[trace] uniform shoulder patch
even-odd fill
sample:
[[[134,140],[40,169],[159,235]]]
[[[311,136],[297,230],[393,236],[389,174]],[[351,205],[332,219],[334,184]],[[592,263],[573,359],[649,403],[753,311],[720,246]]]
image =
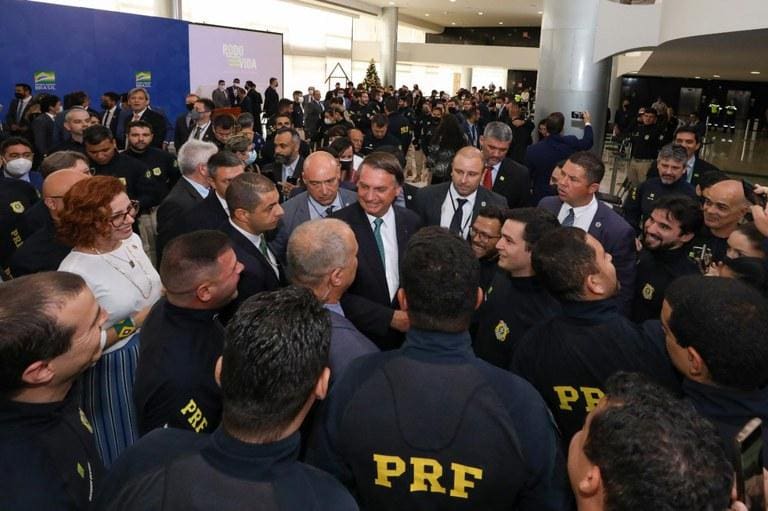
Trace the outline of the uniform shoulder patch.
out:
[[[496,339],[500,342],[505,342],[510,331],[506,323],[501,319],[494,329]]]
[[[642,295],[645,300],[650,300],[652,299],[655,292],[655,288],[649,283],[646,283],[642,290]]]

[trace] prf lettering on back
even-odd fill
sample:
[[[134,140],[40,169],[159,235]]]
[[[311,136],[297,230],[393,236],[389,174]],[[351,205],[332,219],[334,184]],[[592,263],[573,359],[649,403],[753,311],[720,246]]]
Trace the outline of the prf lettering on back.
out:
[[[585,411],[589,412],[596,407],[601,398],[605,395],[601,389],[594,387],[581,387],[577,390],[575,387],[567,386],[556,386],[552,388],[557,395],[559,402],[559,408],[563,410],[573,411],[573,405],[583,399],[585,407]]]
[[[411,457],[409,460],[411,468],[409,491],[418,492],[446,493],[446,487],[440,482],[445,470],[439,461],[431,458]],[[467,490],[475,487],[475,481],[481,480],[483,476],[483,469],[452,462],[450,468],[453,473],[453,486],[449,493],[450,497],[469,499]],[[381,486],[392,488],[391,479],[399,477],[406,473],[406,461],[401,457],[373,453],[373,460],[376,464],[376,474],[375,484]]]
[[[195,432],[198,433],[207,427],[208,422],[194,400],[190,399],[189,401],[180,411]]]

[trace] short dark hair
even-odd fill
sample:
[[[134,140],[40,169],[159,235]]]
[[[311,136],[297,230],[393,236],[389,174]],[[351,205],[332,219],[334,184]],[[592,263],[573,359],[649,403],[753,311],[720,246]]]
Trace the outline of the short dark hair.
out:
[[[120,99],[120,95],[114,92],[110,91],[102,93],[104,94],[101,95],[104,96],[108,98],[116,103],[119,103]]]
[[[605,166],[600,157],[589,151],[580,151],[572,154],[568,159],[572,164],[580,166],[585,170],[587,179],[589,184],[600,183],[604,176],[605,170]]]
[[[680,133],[689,133],[694,135],[696,144],[701,142],[701,141],[699,132],[695,129],[691,127],[687,126],[682,126],[677,129],[674,133],[675,136]]]
[[[325,149],[336,158],[339,158],[342,153],[353,146],[352,142],[346,137],[346,128],[345,130],[345,134],[337,138]]]
[[[210,112],[216,109],[215,103],[210,99],[208,98],[199,98],[194,102],[196,103],[200,103],[204,105],[205,109],[205,111]]]
[[[213,119],[213,127],[223,129],[233,129],[236,123],[236,118],[232,115],[227,113],[227,114],[216,115]]]
[[[408,305],[408,316],[413,327],[426,330],[448,332],[459,332],[467,329],[476,306],[479,281],[479,264],[468,243],[442,227],[430,226],[419,230],[409,241],[403,258],[400,263],[401,279],[400,284],[406,294]]]
[[[544,120],[545,124],[548,134],[559,134],[563,131],[565,120],[565,118],[562,112],[553,112]]]
[[[389,121],[386,115],[382,114],[377,114],[371,118],[371,124],[374,126],[381,127],[388,126],[389,122]]]
[[[665,510],[674,508],[670,503],[685,502],[685,509],[728,509],[733,472],[713,425],[698,414],[691,404],[675,399],[663,388],[646,380],[638,374],[617,373],[606,381],[607,404],[593,413],[583,447],[586,457],[599,468],[604,491],[604,508],[612,510]]]
[[[207,164],[208,173],[211,178],[215,177],[219,168],[228,167],[245,166],[237,155],[230,151],[222,150],[209,157]]]
[[[60,100],[59,96],[46,94],[40,100],[40,110],[43,115],[48,112],[50,108],[55,106]]]
[[[753,221],[738,225],[735,230],[745,236],[751,244],[753,249],[765,251],[763,247],[767,237],[759,230]]]
[[[739,257],[732,259],[726,256],[721,263],[733,272],[733,277],[756,289],[765,296],[768,289],[768,271],[764,259],[755,257]]]
[[[131,128],[136,127],[149,129],[154,135],[154,131],[151,124],[145,121],[138,120],[136,121],[131,121],[127,124],[126,129],[126,133],[130,133]]]
[[[43,272],[25,276],[0,284],[0,331],[4,332],[0,338],[0,395],[7,397],[23,388],[22,375],[29,365],[37,361],[53,359],[68,351],[71,345],[71,339],[75,331],[75,326],[64,326],[58,323],[56,313],[71,299],[79,295],[86,287],[85,281],[78,275],[66,272]]]
[[[480,208],[477,215],[479,217],[483,217],[498,220],[502,224],[503,224],[509,211],[505,209],[498,206],[492,205],[488,205]]]
[[[382,170],[394,176],[398,184],[401,185],[404,183],[404,176],[401,164],[396,156],[388,152],[378,150],[371,153],[365,157],[360,166],[361,169],[364,164],[372,168]]]
[[[533,269],[542,283],[553,296],[561,300],[581,301],[584,283],[588,276],[599,272],[594,249],[587,244],[587,233],[578,228],[570,227],[563,227],[551,231],[541,238],[532,252],[531,259]]]
[[[746,391],[763,387],[768,381],[768,373],[764,370],[768,363],[768,345],[765,341],[768,336],[768,303],[757,290],[736,279],[707,277],[695,275],[678,278],[666,289],[665,298],[671,309],[668,326],[681,348],[694,347],[703,359],[715,384]]]
[[[163,251],[163,255],[159,270],[162,283],[169,294],[183,294],[193,290],[204,280],[215,274],[218,268],[218,259],[224,252],[232,247],[228,237],[220,231],[208,230],[200,230],[178,236],[170,241]]]
[[[8,148],[14,145],[23,145],[28,148],[34,152],[32,143],[28,139],[21,137],[16,136],[12,136],[4,140],[0,144],[0,155],[3,155]]]
[[[542,208],[530,207],[525,208],[518,208],[509,210],[506,212],[504,220],[512,220],[524,224],[523,239],[526,243],[526,247],[528,251],[532,251],[542,237],[546,234],[560,227],[557,217],[551,212]]]
[[[58,170],[73,167],[78,160],[84,161],[88,166],[90,163],[87,156],[77,151],[66,150],[64,151],[57,151],[44,158],[39,169],[43,178]]]
[[[63,106],[65,110],[78,106],[83,107],[88,97],[87,93],[83,91],[75,91],[70,93],[65,96],[65,104]]]
[[[728,175],[721,171],[717,170],[711,170],[701,174],[698,185],[702,193],[708,188],[720,182],[730,179]]]
[[[101,143],[105,140],[113,140],[114,136],[112,132],[109,128],[102,125],[94,125],[89,127],[84,131],[83,138],[84,145],[97,145]]]
[[[384,106],[386,111],[389,112],[394,112],[398,110],[398,100],[397,98],[393,96],[388,96],[384,101]]]
[[[17,83],[16,82],[15,87],[19,87],[24,89],[28,92],[32,92],[30,91],[32,90],[30,85],[26,83]]]
[[[662,197],[653,203],[652,212],[656,210],[666,210],[669,216],[680,224],[681,234],[697,233],[701,228],[703,224],[703,215],[699,202],[690,197],[681,195],[670,195]]]
[[[318,379],[328,361],[331,327],[328,313],[310,291],[300,287],[291,286],[274,291],[256,294],[245,301],[228,324],[222,356],[221,387],[223,398],[222,422],[228,430],[257,433],[268,436],[279,434],[297,416],[312,393]]]
[[[261,196],[276,189],[276,185],[268,178],[262,175],[248,172],[241,174],[232,180],[226,192],[226,201],[230,212],[230,216],[234,216],[236,210],[241,209],[251,212],[263,201]]]

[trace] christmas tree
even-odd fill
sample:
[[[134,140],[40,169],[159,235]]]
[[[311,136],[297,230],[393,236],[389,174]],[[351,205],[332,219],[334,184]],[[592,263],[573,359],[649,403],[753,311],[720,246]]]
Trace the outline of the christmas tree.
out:
[[[364,80],[364,84],[366,89],[370,89],[374,87],[381,87],[381,82],[376,69],[375,63],[372,58],[366,71],[366,75]]]

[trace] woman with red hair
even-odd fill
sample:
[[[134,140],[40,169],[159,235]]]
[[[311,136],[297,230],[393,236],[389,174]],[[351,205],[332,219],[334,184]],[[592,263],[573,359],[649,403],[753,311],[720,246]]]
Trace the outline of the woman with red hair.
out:
[[[75,273],[83,277],[102,308],[109,314],[102,333],[102,356],[98,363],[83,375],[83,407],[93,427],[97,447],[104,463],[108,467],[124,449],[131,445],[139,436],[133,398],[133,383],[138,354],[139,330],[151,307],[162,294],[160,277],[143,250],[141,239],[131,229],[139,212],[139,202],[130,200],[121,181],[115,177],[99,176],[76,183],[64,197],[64,205],[57,232],[62,241],[74,248],[62,262],[58,270]]]

